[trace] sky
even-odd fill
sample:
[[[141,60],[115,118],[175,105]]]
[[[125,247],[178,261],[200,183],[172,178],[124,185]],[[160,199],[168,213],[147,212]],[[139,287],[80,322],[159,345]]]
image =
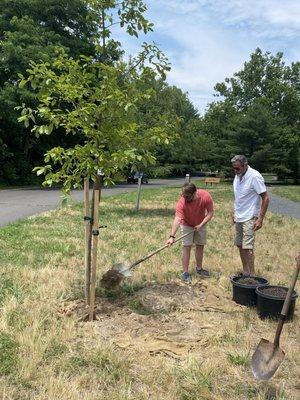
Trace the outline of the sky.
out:
[[[214,85],[242,69],[244,64],[257,47],[272,53],[283,52],[286,64],[300,60],[300,0],[144,0],[148,8],[146,15],[147,19],[154,23],[154,32],[134,39],[125,34],[119,34],[119,38],[127,54],[136,54],[142,41],[156,42],[167,56],[171,64],[171,70],[168,74],[167,81],[170,85],[175,85],[188,93],[189,98],[201,115],[204,113],[208,103],[214,100]]]

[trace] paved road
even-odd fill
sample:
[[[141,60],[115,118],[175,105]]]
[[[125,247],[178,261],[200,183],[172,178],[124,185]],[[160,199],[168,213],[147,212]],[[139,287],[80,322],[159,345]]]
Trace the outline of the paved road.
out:
[[[0,227],[8,224],[17,220],[49,210],[57,208],[61,201],[61,191],[57,189],[23,188],[25,189],[10,189],[0,190]],[[177,179],[162,179],[158,180],[152,179],[147,185],[143,185],[143,189],[158,188],[164,186],[176,186],[180,187],[184,182],[184,178],[179,178]],[[137,185],[129,184],[122,184],[109,188],[104,188],[101,195],[105,197],[114,194],[134,191],[137,189]],[[77,201],[83,202],[83,190],[77,190],[72,192],[72,198]]]
[[[283,198],[272,193],[268,193],[270,194],[270,199],[269,210],[275,213],[281,214],[287,216],[295,218],[300,219],[300,202],[297,202],[289,200],[285,198]]]
[[[30,189],[14,189],[0,190],[0,227],[8,224],[17,220],[49,210],[57,208],[61,200],[61,192],[56,189],[38,189],[34,188]],[[273,194],[269,191],[271,199],[269,209],[270,211],[295,218],[300,219],[300,203],[291,201]],[[151,180],[148,185],[143,185],[144,189],[158,188],[164,186],[176,186],[180,187],[184,182],[184,178],[170,179]],[[102,196],[106,197],[113,194],[135,191],[138,185],[121,184],[110,188],[106,188],[102,190]],[[72,191],[72,196],[76,201],[83,202],[83,191]]]

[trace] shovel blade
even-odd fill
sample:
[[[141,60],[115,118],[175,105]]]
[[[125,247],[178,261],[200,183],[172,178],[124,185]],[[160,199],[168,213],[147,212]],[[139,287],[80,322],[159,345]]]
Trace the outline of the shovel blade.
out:
[[[113,267],[113,269],[117,271],[125,277],[131,277],[133,275],[129,267],[126,265],[122,263],[118,263],[120,264],[115,264]]]
[[[285,354],[279,347],[275,347],[273,343],[265,339],[261,339],[252,357],[251,367],[254,377],[257,379],[265,381],[269,380],[274,374],[280,365],[284,358]]]

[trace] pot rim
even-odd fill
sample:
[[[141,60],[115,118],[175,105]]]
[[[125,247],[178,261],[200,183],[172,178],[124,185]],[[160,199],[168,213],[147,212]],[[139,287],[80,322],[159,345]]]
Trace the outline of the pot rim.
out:
[[[265,281],[263,282],[259,282],[258,280],[258,285],[254,285],[244,284],[236,281],[235,279],[239,279],[244,277],[241,276],[234,276],[230,277],[230,280],[233,285],[238,287],[245,288],[254,289],[261,286],[269,286],[268,281],[267,279],[259,276],[250,276],[246,278],[252,278],[256,280],[261,279]]]
[[[261,297],[273,300],[284,301],[285,298],[276,296],[269,294],[265,293],[260,289],[269,288],[274,288],[272,287],[286,289],[287,292],[288,290],[288,288],[284,286],[278,285],[262,285],[256,288],[256,294]],[[298,296],[297,292],[294,290],[293,290],[291,299],[293,300],[297,298]]]

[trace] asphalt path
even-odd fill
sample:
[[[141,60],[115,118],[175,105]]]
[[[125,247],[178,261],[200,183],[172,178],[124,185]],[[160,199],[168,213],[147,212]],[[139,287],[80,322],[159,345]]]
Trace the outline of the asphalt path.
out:
[[[0,190],[0,227],[2,227],[17,220],[41,213],[48,210],[55,209],[61,204],[62,198],[62,192],[58,189],[24,188],[20,188],[16,189],[8,189]],[[176,186],[181,187],[185,180],[184,178],[178,178],[174,179],[151,179],[148,184],[143,184],[143,190],[146,189],[159,188],[165,186]],[[107,188],[103,188],[101,195],[105,197],[116,194],[128,192],[137,190],[137,184],[120,184],[115,186]],[[78,202],[83,202],[83,190],[74,190],[71,194],[72,198]]]
[[[270,198],[269,210],[275,213],[284,215],[286,216],[295,218],[300,219],[300,202],[291,201],[291,200],[284,198],[269,192]]]
[[[17,220],[41,213],[48,210],[55,209],[61,204],[62,197],[61,191],[57,189],[23,188],[11,189],[0,190],[0,228]],[[269,190],[270,200],[269,211],[291,217],[300,219],[300,203],[289,200],[273,194]],[[174,179],[153,179],[147,184],[143,185],[143,189],[159,188],[165,186],[176,186],[180,187],[185,181],[184,177]],[[102,196],[105,197],[116,194],[128,192],[137,190],[137,184],[121,184],[111,187],[102,189]],[[78,202],[83,202],[83,190],[72,191],[72,198]]]

